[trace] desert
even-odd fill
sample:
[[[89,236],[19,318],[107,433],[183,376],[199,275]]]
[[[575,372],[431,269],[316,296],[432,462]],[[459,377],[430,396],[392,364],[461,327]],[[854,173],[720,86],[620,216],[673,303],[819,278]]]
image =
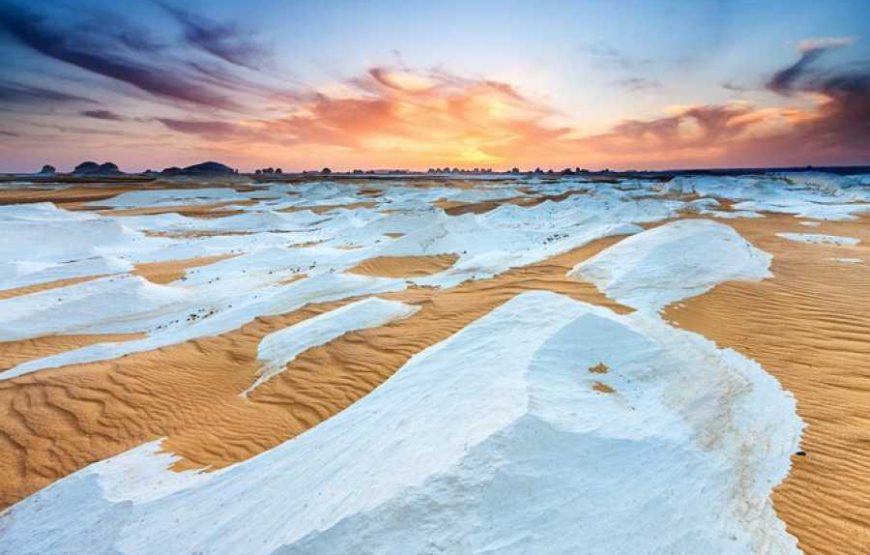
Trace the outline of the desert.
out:
[[[559,537],[565,549],[631,552],[652,528],[670,530],[656,537],[664,549],[681,551],[700,544],[722,552],[824,552],[867,541],[861,500],[866,493],[866,403],[862,403],[867,341],[868,176],[795,172],[729,176],[617,177],[606,182],[581,176],[493,175],[458,188],[448,176],[356,179],[351,175],[267,181],[242,178],[232,185],[131,182],[103,197],[104,183],[5,183],[0,218],[5,241],[0,347],[3,459],[3,548],[10,552],[164,552],[169,549],[233,552],[347,552],[367,549],[374,536],[383,550],[476,549],[511,536],[517,525],[537,532],[515,537],[509,549],[536,549]],[[646,505],[682,488],[680,508],[650,511]],[[444,203],[487,206],[450,215]],[[609,534],[607,526],[636,530],[633,534]],[[530,523],[553,511],[544,529]],[[221,510],[220,524],[203,525]],[[186,522],[167,529],[167,518]]]

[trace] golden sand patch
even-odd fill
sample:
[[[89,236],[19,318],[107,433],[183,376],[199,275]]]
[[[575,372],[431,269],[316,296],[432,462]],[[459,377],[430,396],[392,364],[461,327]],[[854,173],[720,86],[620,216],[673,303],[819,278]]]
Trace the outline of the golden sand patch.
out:
[[[511,204],[523,207],[532,207],[547,201],[560,202],[572,196],[587,193],[583,190],[571,190],[553,195],[540,195],[511,197],[500,199],[476,202],[469,202],[441,199],[437,200],[431,204],[444,210],[447,215],[456,216],[468,213],[480,214],[485,213],[506,204]]]
[[[352,203],[344,204],[309,206],[301,206],[297,205],[277,210],[280,212],[294,212],[308,210],[316,214],[324,214],[332,210],[341,209],[353,210],[363,208],[373,208],[377,206],[377,203],[372,201],[361,201]]]
[[[220,254],[216,255],[160,262],[144,263],[136,264],[133,271],[130,273],[143,277],[149,281],[156,284],[167,284],[184,277],[188,269],[207,265],[236,256],[229,254]]]
[[[63,208],[85,207],[86,203],[108,199],[126,191],[133,190],[128,186],[87,186],[83,185],[65,188],[47,189],[36,189],[28,188],[6,189],[0,190],[0,204],[16,204],[46,202],[51,202]]]
[[[232,332],[109,361],[47,369],[0,383],[0,445],[7,455],[0,459],[0,504],[7,505],[94,461],[107,458],[147,441],[167,436],[164,448],[183,457],[175,468],[218,468],[243,460],[273,447],[332,416],[373,390],[421,350],[445,339],[524,290],[547,289],[624,313],[630,311],[601,295],[593,285],[565,276],[574,265],[617,241],[611,237],[528,267],[516,269],[488,280],[469,282],[452,289],[415,288],[382,296],[422,306],[414,315],[381,327],[349,333],[325,345],[304,351],[280,374],[251,393],[246,400],[239,396],[257,376],[257,346],[264,335],[335,308],[353,300],[309,306],[284,316],[262,317]]]
[[[448,215],[453,216],[457,216],[470,213],[475,214],[482,214],[490,211],[504,204],[513,204],[521,206],[531,206],[540,203],[540,199],[532,197],[512,197],[510,198],[477,202],[467,202],[439,199],[432,203],[435,206],[442,209]]]
[[[126,334],[95,334],[73,335],[54,335],[14,341],[0,342],[0,371],[7,370],[28,361],[49,356],[103,342],[117,342],[138,339],[145,337],[145,333],[128,333]]]
[[[845,554],[867,553],[870,542],[870,355],[870,267],[863,264],[841,264],[832,258],[853,257],[870,260],[870,217],[852,222],[826,222],[813,229],[800,225],[798,218],[769,214],[764,218],[727,221],[754,245],[774,255],[772,266],[774,277],[760,282],[727,282],[709,292],[669,307],[664,316],[679,326],[702,334],[724,347],[730,347],[756,360],[796,396],[799,414],[808,425],[802,438],[802,453],[792,457],[791,473],[772,495],[777,512],[806,553]],[[854,247],[808,244],[785,240],[774,235],[783,231],[820,233],[860,238],[864,243]]]
[[[405,233],[393,232],[388,232],[383,234],[388,237],[393,239],[398,238],[405,236]]]
[[[0,290],[0,300],[3,300],[15,297],[68,286],[105,277],[105,275],[93,275],[91,276],[84,276],[51,281],[5,290]]]
[[[256,204],[258,200],[236,200],[211,203],[176,205],[155,206],[115,209],[100,209],[100,207],[93,207],[99,215],[110,216],[131,216],[154,215],[173,213],[188,217],[203,218],[218,218],[241,214],[245,211],[234,209],[224,211],[224,207],[236,205],[245,206]]]
[[[383,256],[371,258],[360,263],[347,271],[351,273],[372,276],[397,278],[426,276],[435,274],[451,267],[459,257],[454,254],[441,254],[443,255],[417,256]]]

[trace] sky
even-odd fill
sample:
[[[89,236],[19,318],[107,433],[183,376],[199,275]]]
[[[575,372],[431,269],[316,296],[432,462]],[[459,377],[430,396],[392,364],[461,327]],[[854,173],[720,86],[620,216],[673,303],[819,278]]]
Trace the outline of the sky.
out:
[[[792,1],[464,1],[124,0],[0,0],[0,172],[30,172],[50,163],[63,172],[84,160],[111,161],[130,172],[216,160],[246,171],[268,166],[294,171],[330,167],[334,170],[443,167],[522,168],[652,169],[870,164],[870,19],[866,0]]]

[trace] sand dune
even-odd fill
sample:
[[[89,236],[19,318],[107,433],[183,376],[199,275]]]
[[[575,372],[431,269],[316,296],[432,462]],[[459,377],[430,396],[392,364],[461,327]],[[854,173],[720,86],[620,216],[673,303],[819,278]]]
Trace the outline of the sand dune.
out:
[[[443,255],[421,256],[381,256],[368,259],[347,271],[363,275],[383,277],[415,277],[431,275],[451,267],[459,257],[451,254]]]
[[[749,242],[774,255],[772,267],[773,277],[760,282],[733,282],[722,284],[706,294],[671,306],[664,315],[681,327],[701,333],[723,346],[731,347],[755,359],[797,397],[799,414],[807,423],[802,442],[803,454],[793,456],[791,473],[773,495],[774,505],[805,553],[836,554],[865,553],[870,541],[870,405],[867,400],[870,387],[870,270],[866,265],[845,265],[831,259],[843,256],[865,258],[870,254],[868,247],[797,243],[777,236],[781,232],[800,232],[801,226],[796,218],[769,214],[763,219],[729,221]],[[870,239],[870,217],[853,222],[823,222],[817,229],[827,234],[860,238],[865,246]]]

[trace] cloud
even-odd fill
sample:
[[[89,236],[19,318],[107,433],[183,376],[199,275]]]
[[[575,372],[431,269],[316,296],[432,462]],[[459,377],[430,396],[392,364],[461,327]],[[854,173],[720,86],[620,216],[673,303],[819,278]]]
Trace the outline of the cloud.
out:
[[[244,33],[236,24],[226,24],[213,21],[206,18],[163,3],[159,3],[182,27],[185,40],[189,43],[219,58],[236,65],[254,69],[260,69],[270,58],[268,48],[256,41],[251,33]]]
[[[720,165],[743,166],[850,164],[870,162],[870,72],[866,65],[843,69],[817,68],[816,61],[831,50],[849,44],[845,39],[815,39],[802,45],[797,61],[775,72],[767,82],[767,89],[787,98],[802,96],[812,101],[812,106],[765,108],[743,103],[685,107],[674,115],[642,121],[628,121],[615,126],[610,132],[580,139],[579,143],[588,155],[606,160],[652,166]]]
[[[798,46],[798,51],[801,55],[799,59],[791,65],[776,72],[767,83],[768,89],[781,94],[790,94],[799,80],[810,71],[815,61],[829,51],[847,46],[852,43],[852,38],[843,37],[839,38],[812,38],[801,41]]]
[[[531,157],[533,152],[540,153],[568,132],[567,128],[547,125],[542,121],[556,112],[529,99],[506,83],[482,79],[470,79],[442,71],[416,71],[386,67],[375,67],[358,77],[349,79],[327,92],[314,90],[297,94],[286,115],[270,119],[251,119],[243,122],[161,119],[161,123],[174,131],[216,141],[238,144],[240,148],[254,149],[259,144],[282,146],[327,148],[360,155],[389,153],[395,160],[410,164],[462,163],[471,164],[493,163],[520,155]]]
[[[244,120],[162,119],[158,120],[173,131],[253,157],[283,152],[336,165],[332,155],[365,166],[388,163],[393,166],[498,166],[577,165],[650,168],[722,165],[762,165],[842,163],[860,158],[861,148],[869,146],[867,122],[870,118],[870,81],[864,73],[816,73],[808,69],[799,71],[787,90],[812,92],[818,100],[815,106],[765,108],[744,102],[687,106],[673,109],[670,115],[654,119],[622,121],[607,132],[582,137],[577,130],[555,124],[561,114],[552,108],[532,100],[508,83],[463,77],[444,71],[420,71],[382,66],[323,89],[297,93],[285,106],[287,114],[271,118],[249,118]]]
[[[92,100],[79,96],[60,91],[24,84],[9,82],[0,82],[0,105],[5,104],[31,104],[54,103],[70,103],[77,102],[92,103]]]
[[[823,37],[819,38],[810,38],[802,40],[798,44],[798,51],[801,53],[817,50],[827,50],[844,47],[851,45],[854,41],[854,37]]]
[[[0,13],[0,27],[22,44],[46,56],[67,63],[96,74],[129,84],[145,92],[165,98],[213,108],[232,108],[236,104],[215,91],[201,86],[184,73],[168,64],[160,66],[133,59],[132,55],[127,55],[127,39],[111,32],[100,34],[88,33],[74,27],[60,29],[49,22],[45,17],[13,5],[4,5]],[[140,59],[143,54],[156,56],[159,50],[141,51],[135,53]]]
[[[210,139],[218,140],[234,136],[238,136],[238,129],[236,125],[230,123],[218,121],[206,121],[184,120],[165,118],[157,118],[157,120],[170,129],[182,133],[200,135]]]
[[[102,109],[96,110],[89,110],[81,111],[80,115],[91,118],[95,119],[111,121],[123,121],[125,118],[111,111]]]

